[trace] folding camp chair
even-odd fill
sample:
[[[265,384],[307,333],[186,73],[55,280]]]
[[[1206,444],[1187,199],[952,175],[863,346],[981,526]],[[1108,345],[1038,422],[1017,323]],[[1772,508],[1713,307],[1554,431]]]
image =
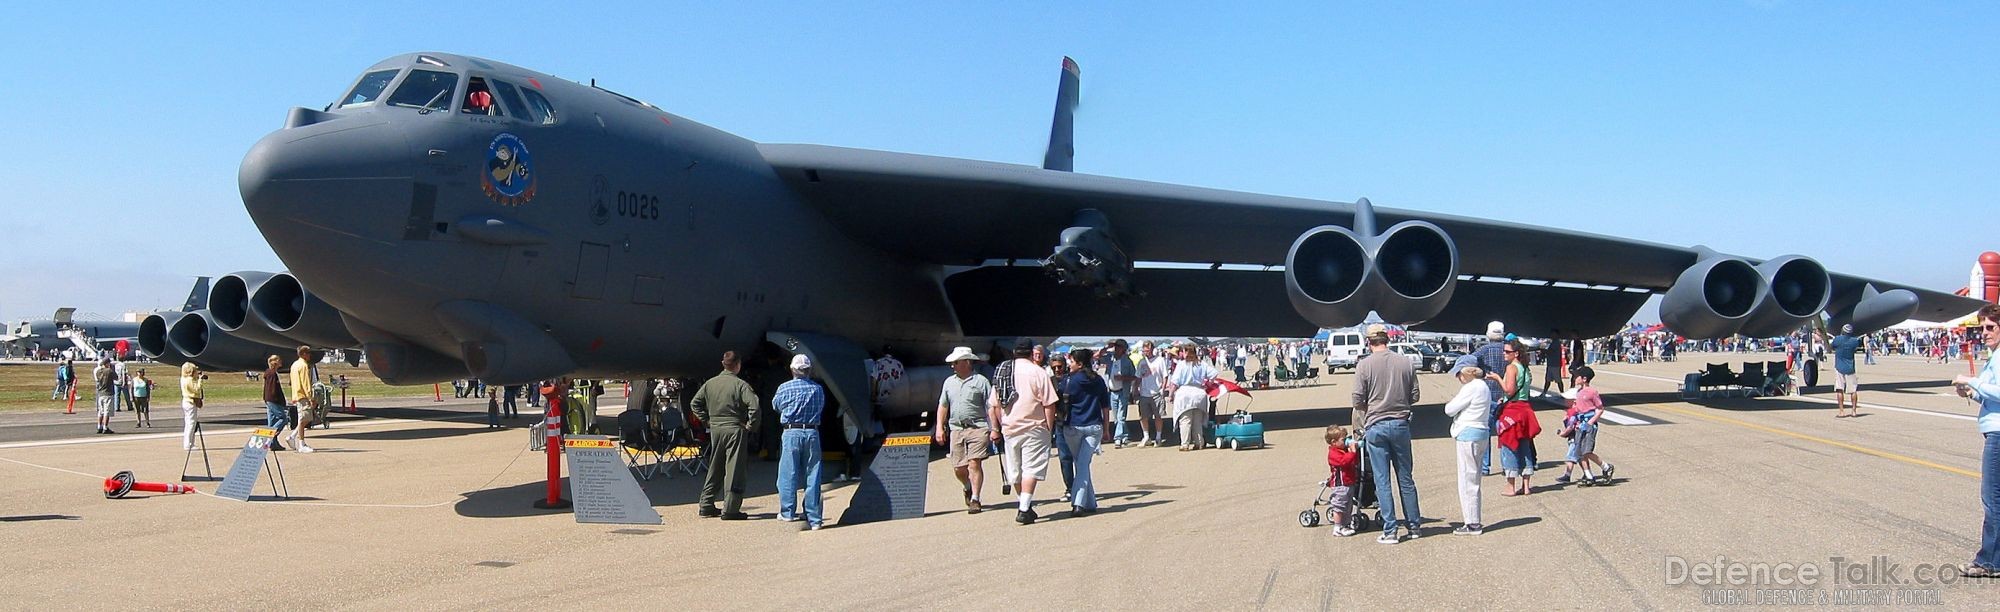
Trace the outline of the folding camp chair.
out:
[[[659,425],[666,468],[670,478],[675,468],[690,476],[697,474],[708,466],[706,453],[698,435],[683,412],[670,403],[658,413]]]
[[[648,479],[661,472],[668,463],[666,453],[671,449],[660,432],[651,426],[643,410],[627,410],[620,413],[618,420],[620,432],[620,439],[628,465],[643,479]]]

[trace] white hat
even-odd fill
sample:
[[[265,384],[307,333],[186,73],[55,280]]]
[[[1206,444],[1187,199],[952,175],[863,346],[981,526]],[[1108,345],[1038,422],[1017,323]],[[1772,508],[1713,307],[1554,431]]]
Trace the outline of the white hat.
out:
[[[955,347],[955,348],[945,360],[946,363],[953,363],[963,360],[973,360],[977,362],[978,358],[973,352],[971,348],[964,346]]]
[[[1499,321],[1491,321],[1487,327],[1487,335],[1503,335],[1506,333],[1505,328],[1503,323]]]
[[[812,368],[812,361],[808,355],[804,354],[795,354],[791,360],[790,365],[790,369],[797,370],[805,370]]]

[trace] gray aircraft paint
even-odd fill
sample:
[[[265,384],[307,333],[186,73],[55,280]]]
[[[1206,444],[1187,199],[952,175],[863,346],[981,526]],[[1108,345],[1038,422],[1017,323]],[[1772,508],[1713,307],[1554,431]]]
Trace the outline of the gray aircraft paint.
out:
[[[623,377],[709,374],[722,350],[752,350],[772,331],[802,332],[853,348],[894,344],[907,364],[930,365],[955,343],[986,350],[986,336],[1065,334],[1065,308],[1119,309],[1118,302],[1007,303],[1013,286],[971,298],[947,292],[947,276],[982,269],[982,261],[1041,258],[1084,208],[1105,217],[1133,261],[1279,265],[1292,238],[1317,225],[1355,226],[1355,205],[1092,176],[1028,166],[820,146],[757,144],[611,92],[492,61],[440,53],[395,56],[363,72],[402,70],[375,103],[291,112],[286,127],[259,140],[243,161],[238,184],[254,222],[292,273],[346,317],[356,338],[459,360],[531,359],[507,371]],[[1647,292],[1662,292],[1706,251],[1471,218],[1379,207],[1379,226],[1423,219],[1447,231],[1459,251],[1461,283],[1500,280],[1492,290],[1461,292],[1519,301],[1520,317],[1584,307],[1616,310],[1577,334],[1628,318]],[[1309,336],[1311,322],[1250,307],[1258,319],[1232,313],[1233,304],[1285,302],[1281,273],[1216,269],[1223,283],[1268,294],[1180,292],[1180,301],[1130,297],[1123,306],[1217,327],[1148,332]],[[495,96],[505,116],[460,113],[472,77],[536,91],[556,108],[554,123],[528,122],[507,95]],[[386,104],[414,69],[457,74],[447,109],[432,111]],[[1833,274],[1831,310],[1852,309],[1869,283],[1886,292],[1906,286]],[[1425,329],[1477,332],[1487,316],[1456,300]],[[532,197],[496,195],[486,171],[527,165]],[[1916,289],[1919,315],[1970,312],[1964,298]],[[1050,294],[1025,275],[1001,274],[1025,293]],[[557,346],[565,355],[524,355],[508,346]],[[491,153],[502,145],[526,149],[526,165]],[[1551,287],[1558,281],[1599,287]]]

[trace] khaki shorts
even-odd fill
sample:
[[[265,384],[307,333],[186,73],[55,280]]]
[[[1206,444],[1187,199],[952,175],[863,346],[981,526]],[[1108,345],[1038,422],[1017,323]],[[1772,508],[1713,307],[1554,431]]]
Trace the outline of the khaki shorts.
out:
[[[1858,383],[1858,374],[1842,374],[1835,371],[1834,388],[1837,392],[1855,393]]]
[[[1163,416],[1160,407],[1161,402],[1159,396],[1142,396],[1138,398],[1138,418],[1159,418]]]
[[[1047,469],[1051,452],[1052,434],[1050,430],[1044,427],[1037,427],[1016,435],[1005,436],[1003,468],[1009,481],[1019,482],[1024,475],[1040,480],[1047,480]]]
[[[950,430],[948,445],[948,457],[954,468],[963,468],[990,457],[989,443],[992,429],[984,427]]]

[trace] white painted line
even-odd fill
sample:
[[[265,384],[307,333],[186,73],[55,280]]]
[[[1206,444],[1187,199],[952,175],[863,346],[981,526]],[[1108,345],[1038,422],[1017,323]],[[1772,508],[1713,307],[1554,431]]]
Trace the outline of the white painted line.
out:
[[[1859,406],[1874,409],[1954,419],[1970,421],[1978,421],[1977,417],[1973,416],[1937,411],[1884,405],[1869,403],[1860,403]],[[1678,387],[1683,381],[1659,377],[1611,371],[1605,371],[1601,373],[1673,383]],[[1826,404],[1836,404],[1835,400],[1799,395],[1783,396],[1788,399]]]
[[[1604,409],[1602,419],[1610,421],[1617,424],[1631,426],[1640,426],[1653,424],[1653,422],[1626,415],[1609,409]]]
[[[23,448],[29,448],[138,441],[179,438],[183,434],[176,432],[140,434],[119,434],[98,437],[19,442],[0,444],[0,450]],[[444,421],[469,420],[484,418],[483,414],[435,419],[368,419],[343,425],[340,429],[347,429],[388,425]],[[257,428],[245,427],[209,431],[205,429],[204,434],[222,436],[250,433]],[[335,430],[313,430],[320,432],[331,432]]]
[[[1611,421],[1615,424],[1627,426],[1642,426],[1654,424],[1654,422],[1604,408],[1602,419]],[[1538,391],[1531,391],[1532,394],[1543,399],[1559,405],[1567,406],[1566,400],[1552,394],[1548,394]]]

